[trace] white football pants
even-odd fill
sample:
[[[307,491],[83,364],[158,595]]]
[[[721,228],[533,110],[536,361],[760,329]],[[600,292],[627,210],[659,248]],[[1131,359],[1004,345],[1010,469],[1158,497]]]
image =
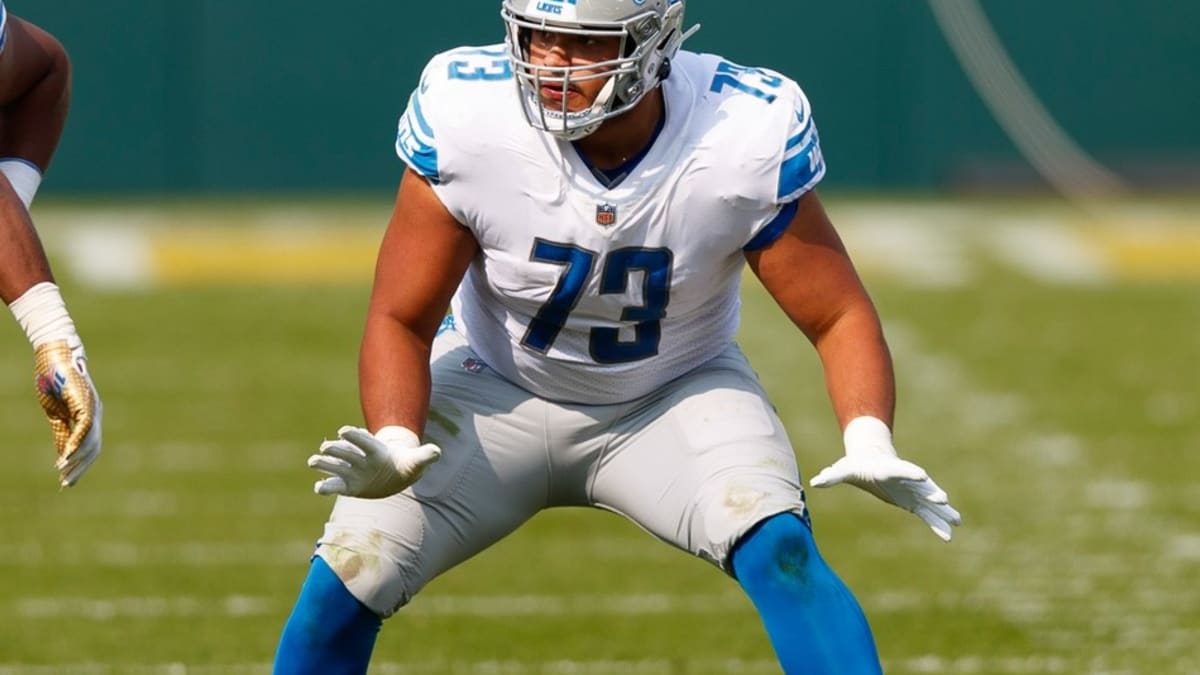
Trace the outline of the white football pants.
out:
[[[729,571],[731,549],[759,521],[784,511],[804,515],[805,504],[795,457],[783,427],[743,354],[735,347],[649,395],[626,403],[600,406],[567,404],[543,400],[503,379],[480,361],[460,334],[448,329],[435,340],[432,362],[433,392],[425,439],[442,447],[443,454],[408,491],[381,500],[339,497],[316,549],[357,599],[383,617],[391,616],[431,580],[503,538],[544,508],[559,506],[593,506],[623,515],[654,536]]]

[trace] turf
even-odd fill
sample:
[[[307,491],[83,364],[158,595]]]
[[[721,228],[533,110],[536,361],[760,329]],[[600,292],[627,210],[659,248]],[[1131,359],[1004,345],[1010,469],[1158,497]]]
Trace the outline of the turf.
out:
[[[1200,388],[1200,282],[1116,276],[1100,283],[1058,284],[1029,277],[967,247],[970,279],[954,284],[912,283],[885,266],[862,269],[889,330],[900,383],[897,441],[902,453],[928,468],[966,517],[952,544],[944,545],[914,518],[847,487],[809,493],[818,540],[826,557],[857,594],[874,627],[887,673],[1192,673],[1200,667]],[[56,490],[48,434],[32,394],[30,350],[14,324],[0,331],[0,420],[6,433],[0,491],[0,673],[267,673],[276,640],[331,502],[313,495],[304,457],[341,424],[359,421],[354,369],[370,274],[337,283],[176,284],[118,291],[73,281],[68,269],[63,281],[105,403],[105,455],[76,489]],[[401,615],[386,624],[375,657],[377,673],[778,673],[756,615],[735,584],[707,565],[663,546],[612,514],[574,509],[544,513],[515,535],[432,583]],[[839,455],[839,441],[812,349],[748,279],[742,341],[790,430],[804,472],[810,476]],[[998,207],[966,205],[986,216]]]

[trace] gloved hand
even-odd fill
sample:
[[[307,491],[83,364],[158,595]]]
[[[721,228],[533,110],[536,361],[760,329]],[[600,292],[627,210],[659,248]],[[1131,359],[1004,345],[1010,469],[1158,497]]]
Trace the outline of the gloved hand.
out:
[[[416,434],[405,427],[395,426],[384,427],[373,435],[365,429],[351,426],[344,426],[338,430],[338,439],[323,441],[317,454],[308,457],[308,466],[329,476],[316,482],[313,488],[317,494],[326,495],[332,494],[363,498],[383,498],[399,493],[417,481],[427,466],[438,460],[442,450],[433,444],[422,444]]]
[[[50,423],[58,456],[56,467],[59,472],[60,487],[73,486],[101,453],[101,435],[102,405],[87,369],[86,356],[80,339],[73,334],[64,340],[55,340],[40,344],[35,350],[35,375],[38,399]]]
[[[816,488],[832,486],[844,482],[864,490],[884,501],[911,512],[921,518],[943,541],[950,541],[952,536],[951,527],[961,525],[961,515],[948,502],[948,496],[928,475],[920,466],[899,458],[893,446],[890,429],[879,419],[872,417],[857,417],[848,424],[844,433],[845,456],[823,470],[810,480],[810,485]]]

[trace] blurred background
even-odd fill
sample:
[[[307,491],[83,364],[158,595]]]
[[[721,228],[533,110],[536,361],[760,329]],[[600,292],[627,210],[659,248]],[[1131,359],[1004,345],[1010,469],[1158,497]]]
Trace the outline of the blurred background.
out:
[[[945,486],[966,519],[951,545],[942,545],[915,519],[848,488],[808,492],[821,550],[858,596],[871,620],[888,673],[1200,673],[1200,202],[1200,3],[1149,1],[848,0],[836,3],[689,3],[688,19],[704,26],[687,47],[778,70],[799,81],[812,102],[829,168],[821,193],[884,317],[900,380],[897,445]],[[451,46],[499,42],[504,31],[493,3],[311,2],[9,0],[7,10],[56,34],[74,59],[74,96],[68,128],[32,211],[85,343],[105,406],[105,454],[76,489],[56,491],[49,434],[31,391],[31,350],[14,322],[0,332],[0,414],[7,437],[0,497],[0,675],[265,673],[330,503],[313,495],[305,457],[341,424],[358,423],[355,362],[375,254],[402,166],[392,152],[396,121],[428,57]],[[543,514],[509,539],[431,584],[381,635],[373,673],[778,673],[754,610],[729,579],[608,514],[565,509]],[[810,476],[841,453],[813,351],[749,279],[741,337],[792,436],[803,473]]]
[[[865,189],[1041,187],[1037,169],[1102,170],[1121,182],[1155,190],[1195,187],[1200,171],[1198,5],[1158,0],[1014,2],[850,0],[836,3],[767,3],[751,11],[726,3],[696,2],[688,7],[688,18],[704,26],[687,47],[720,53],[735,62],[772,67],[800,81],[814,105],[831,170],[827,187]],[[188,2],[42,0],[16,3],[11,11],[52,28],[74,55],[76,102],[48,192],[124,193],[218,191],[384,191],[392,189],[398,166],[391,151],[395,121],[429,55],[460,44],[488,44],[502,39],[500,23],[487,2],[465,13],[458,3],[352,2],[336,6],[309,0],[280,5],[263,1],[195,0]]]

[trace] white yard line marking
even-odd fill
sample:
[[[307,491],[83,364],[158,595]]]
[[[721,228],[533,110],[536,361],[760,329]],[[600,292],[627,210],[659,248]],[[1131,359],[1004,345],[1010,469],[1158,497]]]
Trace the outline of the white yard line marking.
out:
[[[929,218],[890,214],[877,214],[880,216],[848,223],[841,231],[847,247],[856,264],[866,269],[884,272],[890,277],[900,278],[920,286],[937,287],[961,287],[974,279],[970,258],[964,249],[965,242],[962,237],[948,235],[947,228],[929,222]]]
[[[697,594],[691,595],[639,594],[470,596],[429,595],[420,597],[402,610],[401,616],[450,617],[493,617],[618,616],[623,617],[674,614],[707,614],[754,613],[750,601],[736,591],[725,594]],[[223,597],[149,596],[106,598],[84,597],[16,597],[11,604],[12,615],[25,620],[56,620],[67,618],[109,621],[137,618],[241,617],[275,615],[288,608],[290,598],[231,595]]]
[[[711,661],[672,659],[633,660],[511,660],[380,662],[371,664],[370,672],[374,675],[667,675],[682,672],[697,675],[716,673],[753,675],[758,674],[777,674],[780,668],[774,660],[723,659]],[[0,675],[270,675],[270,663],[241,663],[204,666],[189,666],[181,663],[108,665],[84,663],[46,666],[15,664],[0,664]]]
[[[777,674],[780,666],[772,659],[685,659],[647,658],[643,659],[556,659],[426,660],[401,662],[383,661],[371,663],[371,674],[378,675],[670,675],[680,673],[695,675],[717,674],[738,675]],[[1058,673],[1098,672],[1096,668],[1104,668],[1104,661],[1073,659],[1051,654],[1030,654],[1017,657],[1005,657],[990,655],[965,655],[953,658],[929,655],[883,660],[886,672],[899,671],[932,674],[1052,675]],[[270,675],[272,665],[267,662],[241,662],[210,665],[189,665],[181,663],[127,664],[78,663],[46,665],[0,663],[0,675]],[[1194,672],[1200,660],[1190,659],[1176,664],[1179,672]],[[1103,672],[1131,672],[1123,669],[1107,670]]]
[[[317,526],[311,540],[272,541],[256,543],[194,540],[164,543],[107,539],[103,541],[80,543],[36,539],[0,541],[0,567],[36,567],[40,569],[80,566],[127,567],[155,566],[214,567],[263,566],[301,569],[312,554],[319,531]],[[577,557],[605,561],[655,561],[676,560],[677,551],[639,533],[628,536],[577,536],[541,535],[537,544],[539,552],[549,558],[562,559]],[[269,496],[261,495],[248,502],[239,503],[237,507],[244,513],[256,516],[295,513],[294,501],[305,501],[307,497],[273,501]]]
[[[65,261],[83,283],[99,287],[136,288],[148,285],[154,280],[153,259],[145,229],[122,224],[96,222],[85,226],[73,228],[72,233],[63,240],[63,251],[66,257]]]
[[[41,541],[7,542],[0,543],[0,568],[13,566],[45,568],[70,566],[131,567],[167,566],[172,567],[225,567],[274,566],[295,568],[299,576],[315,547],[314,541],[294,541],[256,544],[195,541],[172,543],[155,543],[120,541],[104,541],[91,544],[45,543]]]
[[[1013,222],[989,229],[987,236],[990,240],[991,248],[1001,261],[1037,280],[1054,284],[1096,284],[1111,280],[1112,273],[1102,253],[1076,232],[1062,227],[1051,221]]]

